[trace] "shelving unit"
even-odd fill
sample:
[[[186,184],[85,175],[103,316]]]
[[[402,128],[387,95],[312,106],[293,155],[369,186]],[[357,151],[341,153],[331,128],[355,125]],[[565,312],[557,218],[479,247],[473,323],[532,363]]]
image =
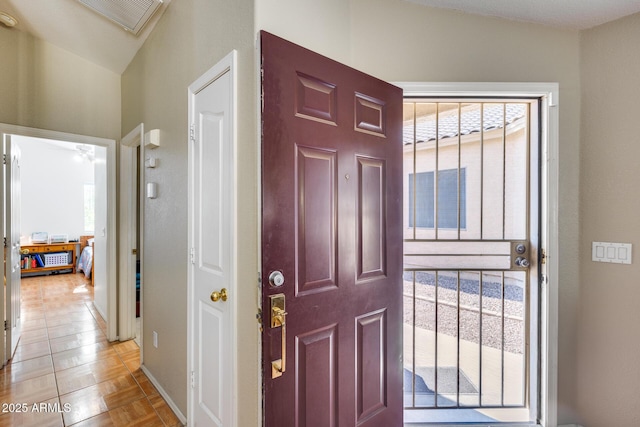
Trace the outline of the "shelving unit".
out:
[[[76,248],[76,243],[54,243],[50,244],[39,244],[25,245],[21,247],[21,264],[22,268],[21,272],[23,276],[27,274],[38,273],[45,273],[64,270],[70,270],[75,274]],[[66,256],[67,263],[63,264],[59,262],[55,262],[60,256],[56,257],[56,255],[62,255]],[[39,266],[37,261],[33,263],[36,253],[46,266]],[[46,264],[53,261],[51,265]]]

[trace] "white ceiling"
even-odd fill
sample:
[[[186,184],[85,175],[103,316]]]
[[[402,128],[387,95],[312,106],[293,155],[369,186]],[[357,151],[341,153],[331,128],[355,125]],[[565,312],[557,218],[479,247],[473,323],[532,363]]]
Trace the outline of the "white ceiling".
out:
[[[164,0],[164,4],[156,12],[144,29],[136,36],[104,17],[97,14],[76,0],[0,0],[0,10],[14,16],[18,21],[16,29],[34,34],[38,38],[45,40],[52,44],[76,54],[94,63],[120,74],[124,71],[144,42],[168,5],[170,0]]]
[[[105,18],[96,14],[75,0],[0,0],[0,11],[7,12],[19,20],[16,30],[25,31],[119,74],[124,71],[144,42],[166,8],[170,0],[164,0],[164,4],[138,36],[131,34]],[[458,10],[474,14],[478,14],[572,29],[586,29],[628,15],[640,12],[640,0],[407,0],[421,5]]]
[[[640,12],[640,0],[406,0],[423,5],[461,11],[469,13],[503,18],[571,29],[587,29],[629,15]]]

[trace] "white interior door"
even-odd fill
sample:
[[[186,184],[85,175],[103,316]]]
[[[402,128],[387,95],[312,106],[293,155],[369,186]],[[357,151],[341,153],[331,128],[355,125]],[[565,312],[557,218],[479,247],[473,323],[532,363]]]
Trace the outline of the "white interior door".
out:
[[[108,309],[109,303],[109,291],[108,286],[113,285],[108,282],[108,240],[109,236],[108,225],[108,201],[107,188],[108,184],[107,161],[107,151],[105,147],[95,146],[95,175],[94,179],[95,185],[95,216],[93,272],[94,278],[94,305],[106,322],[108,322],[110,313]]]
[[[5,225],[6,247],[5,275],[6,281],[6,345],[5,362],[13,356],[20,338],[21,328],[21,315],[20,292],[21,278],[20,255],[20,198],[21,194],[20,173],[20,152],[17,146],[11,144],[11,135],[5,135],[6,164],[5,169]]]
[[[234,100],[233,53],[189,87],[189,106],[191,129],[189,152],[190,166],[189,189],[189,226],[191,261],[189,272],[189,340],[191,383],[189,398],[189,425],[225,427],[233,426],[235,422],[235,387],[233,381],[235,377],[235,337],[234,308],[236,299],[235,288],[235,209]]]

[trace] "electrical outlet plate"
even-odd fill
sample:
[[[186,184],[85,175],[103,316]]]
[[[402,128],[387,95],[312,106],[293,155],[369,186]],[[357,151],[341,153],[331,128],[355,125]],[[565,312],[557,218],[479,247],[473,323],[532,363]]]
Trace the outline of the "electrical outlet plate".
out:
[[[598,262],[625,264],[632,264],[632,244],[624,243],[596,242],[592,242],[592,260]]]

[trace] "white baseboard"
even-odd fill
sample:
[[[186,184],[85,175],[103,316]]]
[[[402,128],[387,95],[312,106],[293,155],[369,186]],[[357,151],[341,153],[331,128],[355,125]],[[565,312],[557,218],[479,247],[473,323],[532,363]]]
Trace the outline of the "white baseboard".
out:
[[[155,378],[144,365],[141,365],[141,369],[145,374],[167,403],[168,405],[183,425],[187,425],[187,419],[182,413],[177,406],[173,401]]]

